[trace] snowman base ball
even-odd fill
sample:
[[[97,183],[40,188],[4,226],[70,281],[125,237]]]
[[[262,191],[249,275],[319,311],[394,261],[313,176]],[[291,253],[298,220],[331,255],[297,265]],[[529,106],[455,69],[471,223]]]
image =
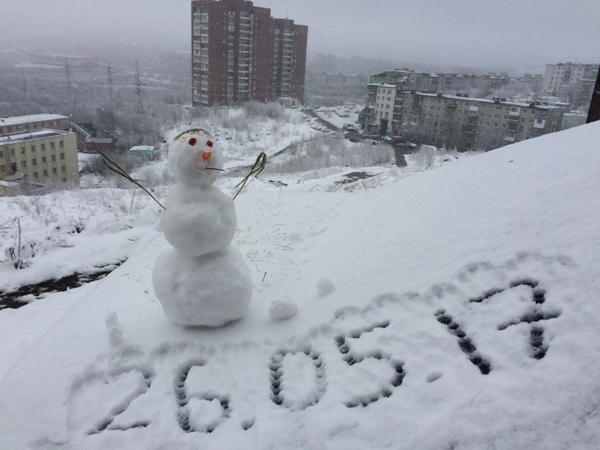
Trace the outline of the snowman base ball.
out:
[[[218,327],[243,317],[251,300],[253,287],[250,273],[239,250],[235,247],[230,246],[224,251],[206,254],[195,257],[186,256],[174,250],[167,250],[158,257],[153,270],[153,284],[155,293],[161,304],[166,316],[176,323],[183,325]]]

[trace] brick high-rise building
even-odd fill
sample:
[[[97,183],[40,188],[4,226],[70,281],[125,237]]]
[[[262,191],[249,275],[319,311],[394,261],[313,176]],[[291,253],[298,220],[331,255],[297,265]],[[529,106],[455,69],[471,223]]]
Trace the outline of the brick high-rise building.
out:
[[[291,97],[303,101],[308,27],[294,24],[293,20],[271,18],[270,9],[254,6],[251,1],[239,0],[193,0],[192,5],[192,100],[194,105],[230,104],[249,100],[266,101],[275,100],[280,97]]]

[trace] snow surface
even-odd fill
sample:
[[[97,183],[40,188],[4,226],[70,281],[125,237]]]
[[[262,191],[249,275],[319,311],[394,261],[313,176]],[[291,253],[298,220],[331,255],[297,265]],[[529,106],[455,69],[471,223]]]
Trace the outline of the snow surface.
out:
[[[594,123],[460,160],[408,177],[390,168],[384,182],[357,189],[326,189],[331,178],[279,188],[258,181],[235,200],[239,226],[232,244],[240,248],[252,273],[255,295],[244,319],[217,329],[180,327],[165,317],[151,287],[152,263],[169,246],[157,229],[159,207],[130,194],[110,197],[113,210],[94,211],[93,206],[106,205],[94,192],[67,193],[36,199],[14,198],[13,212],[36,206],[48,214],[47,225],[62,224],[51,238],[80,249],[79,266],[88,268],[107,258],[130,258],[103,280],[60,294],[51,294],[18,310],[0,310],[0,448],[77,449],[243,448],[248,449],[596,449],[600,447],[600,180],[600,123]],[[62,246],[32,260],[28,269],[15,271],[9,261],[0,266],[2,288],[68,270],[77,264]],[[289,294],[298,306],[298,314],[284,322],[271,320],[269,306]],[[80,206],[88,226],[75,234],[56,212],[60,203],[63,212]],[[323,296],[321,279],[335,288]],[[123,329],[119,339],[108,332],[114,327]]]

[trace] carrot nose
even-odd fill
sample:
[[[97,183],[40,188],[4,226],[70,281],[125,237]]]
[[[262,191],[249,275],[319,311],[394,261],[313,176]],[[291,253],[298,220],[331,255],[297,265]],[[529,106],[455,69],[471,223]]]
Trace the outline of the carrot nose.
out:
[[[212,154],[212,152],[203,152],[202,155],[202,159],[207,160],[209,160],[211,158]]]

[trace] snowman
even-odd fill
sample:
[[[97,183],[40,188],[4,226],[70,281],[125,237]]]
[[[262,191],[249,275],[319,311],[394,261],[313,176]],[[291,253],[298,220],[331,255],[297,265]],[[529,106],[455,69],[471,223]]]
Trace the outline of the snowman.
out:
[[[161,229],[168,243],[173,247],[158,256],[153,272],[153,284],[155,293],[166,315],[174,322],[183,325],[220,326],[243,317],[251,300],[253,286],[250,273],[239,250],[231,244],[237,225],[237,220],[233,200],[213,185],[223,170],[224,157],[211,135],[200,129],[192,129],[177,136],[169,147],[168,165],[177,182],[169,191],[160,220]]]

